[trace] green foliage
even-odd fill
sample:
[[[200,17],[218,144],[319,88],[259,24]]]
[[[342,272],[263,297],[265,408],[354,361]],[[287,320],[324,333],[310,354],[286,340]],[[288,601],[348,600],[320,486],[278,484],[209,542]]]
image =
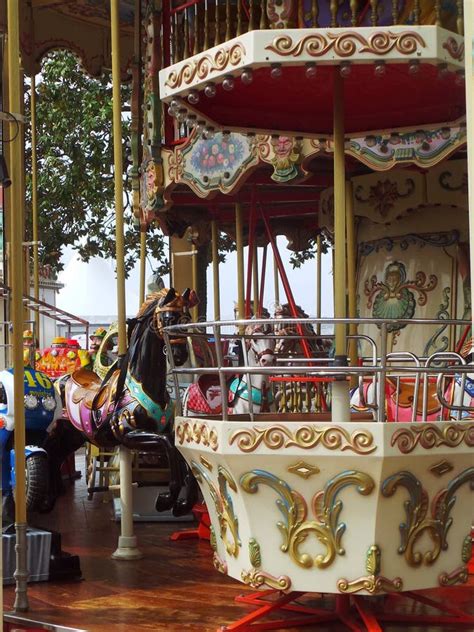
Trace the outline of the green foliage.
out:
[[[63,248],[69,245],[78,251],[82,260],[86,261],[95,256],[115,258],[114,172],[113,166],[112,113],[112,88],[110,75],[106,75],[99,79],[93,79],[83,72],[76,57],[67,51],[56,51],[46,58],[37,81],[37,135],[40,256],[41,263],[50,265],[57,271],[63,268],[60,259]],[[132,224],[132,208],[127,204],[125,211],[125,263],[127,272],[132,268],[138,256],[140,239],[138,229]],[[162,262],[160,269],[163,273],[167,265],[163,238],[158,233],[158,229],[150,229],[147,245],[148,254]],[[31,131],[27,129],[27,203],[31,209]],[[124,166],[126,170],[125,141],[130,137],[130,119],[123,116]],[[122,86],[122,104],[130,99],[130,86]],[[130,199],[131,185],[125,175],[124,191]],[[27,229],[31,238],[31,213],[27,213]],[[28,89],[26,113],[29,117],[30,93]]]
[[[316,237],[310,241],[310,247],[304,250],[296,252],[292,252],[291,256],[289,261],[293,268],[299,268],[307,261],[315,258],[317,249],[316,242]],[[321,253],[326,254],[329,250],[330,244],[326,236],[321,232]]]

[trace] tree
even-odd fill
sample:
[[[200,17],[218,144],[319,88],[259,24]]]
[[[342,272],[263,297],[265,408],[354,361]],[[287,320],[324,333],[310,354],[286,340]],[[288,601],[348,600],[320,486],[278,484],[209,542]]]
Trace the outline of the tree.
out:
[[[113,168],[112,111],[112,88],[110,74],[97,79],[91,78],[82,71],[78,59],[67,51],[56,51],[45,58],[37,85],[37,136],[39,231],[41,244],[39,250],[41,264],[50,264],[56,272],[62,269],[61,254],[64,247],[69,245],[76,249],[84,262],[95,256],[115,258],[114,174]],[[139,249],[139,232],[132,222],[132,211],[129,203],[125,210],[125,264],[127,272],[134,266]],[[147,240],[148,253],[162,263],[160,272],[165,273],[167,269],[164,240],[156,228],[150,228],[148,233],[154,237]],[[31,131],[27,131],[27,204],[31,209]],[[123,118],[123,140],[130,137],[130,119]],[[122,104],[130,99],[130,86],[122,86]],[[27,229],[31,240],[31,213],[27,213]],[[127,166],[124,142],[124,169]],[[29,111],[30,95],[28,90],[27,107]],[[125,192],[131,188],[126,181]]]

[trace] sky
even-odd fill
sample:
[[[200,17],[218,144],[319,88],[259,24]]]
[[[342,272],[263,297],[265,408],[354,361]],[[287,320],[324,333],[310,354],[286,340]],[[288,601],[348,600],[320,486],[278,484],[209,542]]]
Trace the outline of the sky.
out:
[[[57,297],[57,306],[78,316],[87,317],[90,321],[93,316],[99,321],[101,316],[113,321],[116,313],[116,281],[114,267],[114,261],[95,258],[88,263],[82,263],[73,249],[67,249],[63,256],[64,269],[59,275],[59,282],[65,284]],[[277,242],[295,300],[312,317],[316,312],[316,264],[314,260],[307,261],[300,269],[292,269],[289,262],[290,253],[286,247],[286,238],[280,237]],[[220,265],[221,319],[232,319],[234,303],[237,297],[236,253],[229,253],[226,262]],[[333,297],[332,257],[330,253],[323,256],[322,273],[322,316],[332,316]],[[139,267],[137,263],[126,282],[126,299],[127,315],[132,316],[137,312],[139,305]],[[272,257],[268,254],[264,305],[273,313],[275,304]],[[212,266],[208,266],[208,320],[213,319]],[[153,271],[153,261],[148,260],[146,278],[150,277]],[[280,280],[280,302],[286,302],[283,287]],[[169,285],[169,278],[164,278],[165,285]],[[243,259],[247,262],[247,248]],[[258,255],[262,257],[262,248]],[[185,288],[176,288],[181,291]]]

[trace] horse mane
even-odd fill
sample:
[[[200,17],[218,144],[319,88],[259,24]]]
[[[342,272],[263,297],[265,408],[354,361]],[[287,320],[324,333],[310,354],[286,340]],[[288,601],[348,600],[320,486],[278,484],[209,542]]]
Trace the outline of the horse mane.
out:
[[[160,300],[166,296],[168,290],[162,290],[149,295],[141,307],[136,317],[128,322],[129,328],[129,364],[128,369],[131,376],[142,385],[145,392],[157,402],[163,406],[166,402],[168,397],[166,389],[166,358],[163,352],[164,343],[162,338],[158,334],[155,324],[155,311],[159,304]]]

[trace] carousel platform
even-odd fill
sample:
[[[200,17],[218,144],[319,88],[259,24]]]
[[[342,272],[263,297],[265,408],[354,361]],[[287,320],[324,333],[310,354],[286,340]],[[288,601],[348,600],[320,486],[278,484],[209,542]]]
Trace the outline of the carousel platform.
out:
[[[50,515],[37,516],[34,527],[46,529],[51,528],[61,532],[64,550],[80,556],[83,581],[52,581],[29,584],[30,613],[15,619],[14,629],[56,629],[37,624],[84,630],[92,632],[153,630],[214,632],[220,628],[235,629],[232,623],[251,613],[256,607],[234,601],[242,594],[250,598],[254,590],[216,572],[213,566],[209,542],[195,539],[169,540],[172,534],[193,525],[160,522],[136,523],[135,527],[144,560],[128,562],[113,561],[110,557],[117,543],[119,525],[115,522],[110,502],[104,502],[98,494],[89,502],[83,479],[72,482]],[[422,596],[474,614],[474,575],[470,575],[468,583],[462,586],[422,591]],[[427,605],[399,597],[375,597],[370,602],[376,610],[404,615],[418,613],[436,617],[437,611]],[[473,629],[430,623],[416,628],[402,625],[382,624],[382,629],[391,632],[422,629],[426,632],[448,632],[459,629]],[[334,597],[311,594],[299,598],[297,608],[322,608],[331,606]],[[295,629],[340,632],[348,629],[345,625],[329,622],[324,624],[285,628],[290,631]],[[15,599],[14,586],[5,586],[4,591],[5,624]],[[268,622],[282,617],[281,612],[269,615]],[[271,626],[265,629],[282,629]],[[77,458],[80,467],[82,457]]]

